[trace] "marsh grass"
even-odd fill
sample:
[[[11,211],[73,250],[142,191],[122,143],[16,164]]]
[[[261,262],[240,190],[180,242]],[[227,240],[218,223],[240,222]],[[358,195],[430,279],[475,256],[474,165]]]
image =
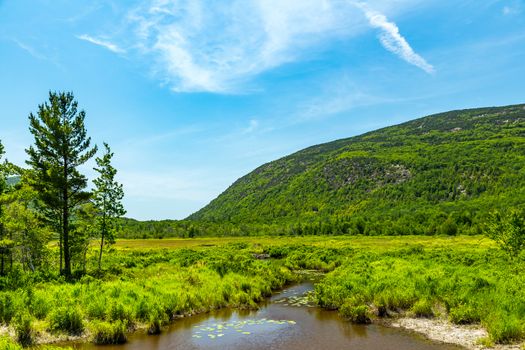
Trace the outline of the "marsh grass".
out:
[[[124,344],[127,340],[127,330],[126,323],[119,320],[115,322],[108,322],[102,321],[94,322],[90,324],[90,331],[92,335],[92,339],[91,339],[94,344]]]
[[[92,341],[98,343],[119,343],[125,341],[127,333],[140,328],[155,334],[175,318],[226,307],[241,308],[254,308],[274,290],[298,278],[292,270],[311,269],[327,272],[323,280],[316,285],[315,301],[322,307],[338,310],[345,317],[354,322],[367,323],[375,314],[381,318],[396,312],[409,312],[419,317],[434,317],[438,314],[457,324],[481,323],[489,333],[488,341],[496,343],[513,342],[525,338],[525,261],[517,259],[511,261],[495,247],[493,242],[482,237],[356,237],[283,237],[225,238],[119,241],[113,252],[105,257],[105,266],[91,275],[85,275],[75,282],[65,282],[58,276],[51,275],[34,281],[26,280],[22,286],[8,288],[5,282],[0,292],[0,321],[14,329],[20,327],[20,334],[30,333],[38,323],[38,329],[50,330],[55,334],[92,335]],[[259,261],[254,254],[268,254],[269,259]],[[25,315],[29,321],[17,322],[15,315]],[[94,252],[87,260],[96,263]],[[5,348],[19,349],[11,342]]]

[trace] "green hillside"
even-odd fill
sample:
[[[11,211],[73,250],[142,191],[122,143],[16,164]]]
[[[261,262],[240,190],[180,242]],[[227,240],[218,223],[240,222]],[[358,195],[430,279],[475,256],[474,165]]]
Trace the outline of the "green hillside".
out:
[[[254,226],[266,225],[287,227],[299,233],[430,234],[476,233],[491,210],[524,205],[525,201],[525,105],[452,111],[429,116],[354,137],[314,146],[261,166],[238,180],[211,203],[188,218],[193,221],[240,224]]]

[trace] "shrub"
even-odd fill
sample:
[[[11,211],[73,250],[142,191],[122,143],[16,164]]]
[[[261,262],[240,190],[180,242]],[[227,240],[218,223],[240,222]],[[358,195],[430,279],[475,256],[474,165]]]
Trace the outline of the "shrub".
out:
[[[120,320],[113,323],[103,322],[98,322],[93,324],[91,328],[92,338],[93,343],[100,345],[105,344],[122,344],[127,341],[126,332],[126,324]]]
[[[460,304],[455,307],[451,308],[449,314],[449,318],[452,323],[459,324],[467,324],[476,323],[480,321],[480,317],[479,310],[476,310],[473,306],[464,304]]]
[[[154,309],[150,314],[149,318],[148,329],[148,334],[152,335],[161,333],[161,327],[168,322],[168,319],[166,314],[160,310],[158,309]]]
[[[8,324],[15,315],[17,310],[16,309],[17,305],[16,301],[13,297],[9,292],[5,293],[1,293],[0,296],[0,321],[4,323]]]
[[[66,332],[72,335],[79,335],[83,332],[84,328],[83,322],[82,315],[79,309],[75,307],[59,307],[50,314],[49,319],[50,329],[53,331],[59,331]]]
[[[415,315],[417,317],[430,317],[434,316],[434,313],[432,308],[433,306],[431,302],[427,299],[421,299],[418,301],[412,306],[411,310]]]
[[[0,349],[7,350],[23,350],[22,346],[13,342],[9,337],[5,336],[1,337],[0,338]]]
[[[339,312],[341,315],[350,321],[357,324],[367,324],[371,322],[369,315],[370,315],[369,309],[367,305],[355,305],[354,300],[350,301],[347,301],[340,307]]]
[[[489,236],[496,241],[502,250],[503,250],[513,257],[517,257],[521,251],[525,249],[525,211],[520,211],[513,209],[505,215],[495,211],[491,216],[491,220],[487,227],[487,232]]]
[[[86,308],[86,312],[89,319],[105,319],[106,315],[106,306],[105,301],[107,301],[103,298],[99,298],[95,297],[89,303]]]
[[[130,307],[124,305],[120,302],[112,302],[107,309],[106,319],[110,321],[118,321],[118,320],[128,323],[126,324],[131,324],[133,321],[133,313]]]
[[[525,335],[525,328],[522,322],[519,318],[508,315],[503,315],[494,315],[492,319],[486,325],[489,334],[491,339],[496,343],[510,343],[514,341],[522,339]]]
[[[33,344],[35,337],[35,332],[32,326],[32,317],[27,313],[20,313],[15,319],[14,325],[16,337],[18,343],[25,347]]]
[[[46,318],[50,310],[50,305],[48,301],[44,296],[38,295],[33,295],[33,296],[30,302],[30,306],[31,314],[35,316],[36,318],[41,320]]]

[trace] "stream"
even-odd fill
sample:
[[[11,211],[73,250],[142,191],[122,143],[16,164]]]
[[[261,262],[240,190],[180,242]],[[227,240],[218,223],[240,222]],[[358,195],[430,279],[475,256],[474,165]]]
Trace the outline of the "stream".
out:
[[[90,350],[110,350],[211,349],[241,349],[245,350],[258,349],[282,349],[299,350],[318,349],[405,350],[457,350],[462,348],[453,345],[434,343],[419,335],[397,329],[376,325],[354,325],[341,318],[336,311],[324,310],[312,304],[306,296],[314,287],[310,280],[279,291],[261,305],[260,310],[240,310],[224,309],[208,313],[180,319],[174,322],[158,336],[149,336],[140,332],[130,335],[126,344],[97,346],[92,344],[82,343],[73,344],[75,349]]]

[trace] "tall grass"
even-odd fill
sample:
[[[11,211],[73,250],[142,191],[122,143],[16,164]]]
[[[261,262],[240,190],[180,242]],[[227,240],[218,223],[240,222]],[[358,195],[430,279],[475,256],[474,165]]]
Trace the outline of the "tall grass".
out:
[[[491,340],[497,344],[525,339],[525,261],[517,259],[511,262],[488,241],[479,237],[430,238],[426,237],[349,237],[263,238],[225,240],[223,246],[204,246],[165,248],[135,248],[117,249],[106,257],[104,270],[93,275],[86,275],[74,283],[67,283],[56,276],[25,283],[23,288],[3,288],[0,292],[0,321],[15,330],[20,342],[25,342],[24,333],[34,340],[34,324],[53,333],[86,336],[90,334],[94,343],[120,343],[126,340],[128,331],[141,328],[153,334],[160,332],[167,323],[181,315],[190,315],[224,307],[256,308],[261,300],[295,278],[291,271],[297,269],[313,269],[329,272],[316,287],[316,298],[319,306],[339,310],[342,315],[354,322],[367,323],[374,315],[382,317],[395,312],[407,312],[417,317],[446,317],[452,322],[460,324],[479,323],[488,330]],[[253,253],[270,255],[270,259],[258,260]]]
[[[400,249],[382,253],[370,251],[356,253],[339,267],[327,275],[325,279],[316,286],[316,297],[320,306],[337,309],[346,316],[361,306],[370,310],[383,311],[381,316],[394,312],[407,311],[418,317],[432,317],[444,307],[445,316],[452,322],[459,324],[482,324],[487,330],[492,341],[496,343],[507,343],[525,338],[525,262],[511,262],[497,250],[490,249],[477,252],[448,249],[427,250],[419,249]]]
[[[196,251],[187,249],[131,252],[117,252],[109,257],[107,261],[112,267],[95,276],[85,276],[75,283],[55,282],[35,283],[28,289],[0,291],[0,320],[16,329],[19,344],[29,345],[34,339],[35,334],[32,329],[32,320],[39,319],[39,326],[53,333],[75,336],[91,335],[91,340],[98,344],[113,344],[125,342],[129,331],[141,327],[151,334],[159,334],[165,325],[178,316],[198,313],[225,307],[256,308],[258,302],[277,288],[294,278],[289,269],[274,261],[261,261],[254,258],[248,245],[234,245],[221,248],[216,248]],[[25,316],[14,321],[18,314]]]

